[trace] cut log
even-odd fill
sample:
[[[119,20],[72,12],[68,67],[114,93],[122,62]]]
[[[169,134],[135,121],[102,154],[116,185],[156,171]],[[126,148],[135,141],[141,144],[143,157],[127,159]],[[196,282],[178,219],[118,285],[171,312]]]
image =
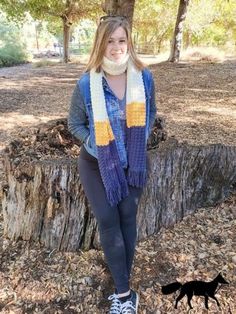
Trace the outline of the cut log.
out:
[[[26,135],[22,138],[11,143],[6,151],[4,165],[8,183],[3,188],[3,202],[4,236],[14,240],[21,239],[31,241],[38,241],[50,249],[56,249],[64,251],[76,251],[80,249],[99,248],[100,243],[96,221],[81,186],[77,165],[80,143],[72,138],[66,128],[66,120],[60,120],[47,127],[37,129],[32,136]],[[163,120],[158,120],[155,125],[148,144],[151,167],[147,185],[143,192],[138,211],[138,241],[159,231],[161,227],[168,227],[179,221],[186,215],[195,211],[200,207],[213,206],[224,199],[236,186],[236,147],[231,147],[218,144],[206,146],[191,146],[186,143],[179,144],[174,138],[166,139],[166,135],[163,129]]]
[[[221,144],[214,144],[207,146],[191,146],[186,143],[180,144],[174,139],[162,143],[158,149],[150,151],[151,169],[152,169],[147,187],[144,192],[139,209],[139,217],[138,215],[140,239],[157,232],[162,227],[169,227],[179,221],[185,216],[194,212],[199,208],[213,206],[222,201],[236,188],[236,147],[225,146]]]

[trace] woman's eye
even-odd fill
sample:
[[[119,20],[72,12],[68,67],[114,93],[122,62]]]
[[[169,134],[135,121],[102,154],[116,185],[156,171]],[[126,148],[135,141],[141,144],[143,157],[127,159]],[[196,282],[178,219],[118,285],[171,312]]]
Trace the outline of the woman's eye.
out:
[[[124,39],[120,40],[119,39],[119,43],[126,43],[126,40]],[[108,43],[110,44],[115,42],[113,40],[109,40]]]

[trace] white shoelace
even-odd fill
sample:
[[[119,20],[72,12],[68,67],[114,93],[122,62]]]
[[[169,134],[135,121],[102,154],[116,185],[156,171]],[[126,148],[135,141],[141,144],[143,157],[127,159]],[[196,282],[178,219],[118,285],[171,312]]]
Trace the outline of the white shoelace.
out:
[[[109,314],[120,314],[121,312],[121,303],[119,299],[118,300],[118,295],[114,293],[115,294],[110,295],[108,298],[108,300],[113,300],[110,308]]]
[[[121,305],[121,313],[124,314],[131,314],[136,313],[136,308],[134,307],[132,302],[131,301],[127,301],[122,304]],[[132,311],[134,310],[135,312]]]

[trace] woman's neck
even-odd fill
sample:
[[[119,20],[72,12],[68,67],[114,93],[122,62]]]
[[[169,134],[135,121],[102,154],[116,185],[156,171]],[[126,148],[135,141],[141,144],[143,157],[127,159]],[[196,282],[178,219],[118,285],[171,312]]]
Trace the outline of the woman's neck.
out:
[[[117,75],[111,75],[107,73],[104,72],[106,80],[109,86],[115,95],[119,100],[122,100],[124,97],[126,88],[127,80],[127,76],[125,71],[124,73]]]
[[[115,75],[110,74],[104,71],[104,74],[107,79],[112,79],[110,80],[117,79],[121,79],[126,77],[127,73],[127,71],[125,71],[125,72],[121,74]]]

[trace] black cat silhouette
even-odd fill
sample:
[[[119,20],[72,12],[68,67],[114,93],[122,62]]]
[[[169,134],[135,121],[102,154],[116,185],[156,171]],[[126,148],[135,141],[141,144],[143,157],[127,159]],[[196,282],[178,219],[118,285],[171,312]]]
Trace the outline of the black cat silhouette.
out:
[[[205,298],[205,306],[207,310],[208,308],[208,301],[209,297],[213,298],[216,302],[219,308],[220,306],[219,302],[215,296],[216,291],[218,284],[218,283],[225,284],[229,284],[223,277],[220,272],[216,278],[209,282],[200,281],[196,281],[198,280],[188,282],[182,285],[181,283],[177,282],[172,283],[165,286],[162,286],[162,293],[165,294],[170,294],[180,289],[180,293],[176,300],[175,307],[177,310],[177,305],[180,300],[186,295],[187,295],[188,300],[188,304],[191,309],[193,308],[191,304],[191,300],[193,296],[193,295],[204,296]]]

